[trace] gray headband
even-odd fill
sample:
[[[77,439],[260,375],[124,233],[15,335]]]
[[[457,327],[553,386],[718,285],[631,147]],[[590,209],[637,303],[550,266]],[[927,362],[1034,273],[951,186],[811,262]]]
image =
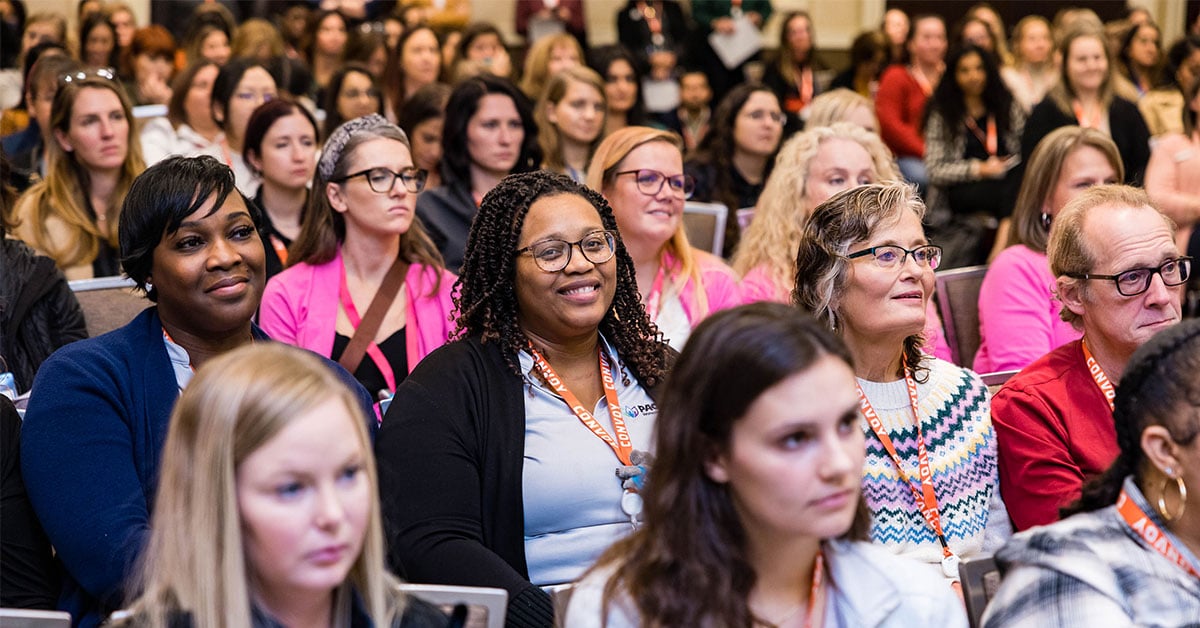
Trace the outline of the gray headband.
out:
[[[332,177],[336,164],[340,158],[350,138],[354,135],[360,133],[388,127],[395,128],[402,136],[404,132],[378,114],[373,113],[346,122],[337,127],[324,144],[317,170],[321,178],[327,181]]]

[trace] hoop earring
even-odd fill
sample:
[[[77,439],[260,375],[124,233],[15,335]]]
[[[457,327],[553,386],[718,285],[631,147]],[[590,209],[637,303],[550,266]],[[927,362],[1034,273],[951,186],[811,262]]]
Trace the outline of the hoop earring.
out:
[[[1181,476],[1177,476],[1171,477],[1169,467],[1167,473],[1167,477],[1164,483],[1156,504],[1156,510],[1165,522],[1170,523],[1179,519],[1184,513],[1186,509],[1187,491],[1186,485]],[[1173,479],[1180,497],[1180,506],[1177,513],[1172,514],[1168,512],[1165,501],[1165,495],[1170,484]]]

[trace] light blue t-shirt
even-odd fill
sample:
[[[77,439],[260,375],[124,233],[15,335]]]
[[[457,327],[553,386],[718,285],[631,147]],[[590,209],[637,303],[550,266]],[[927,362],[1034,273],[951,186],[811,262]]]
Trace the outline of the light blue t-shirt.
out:
[[[573,582],[613,543],[633,530],[630,519],[620,507],[623,490],[614,470],[621,464],[612,448],[585,426],[560,397],[535,377],[532,355],[522,351],[518,356],[521,369],[526,375],[526,423],[523,474],[523,497],[526,559],[531,583],[541,586]],[[649,452],[658,407],[630,372],[624,371],[612,347],[602,338],[602,346],[615,368],[613,372],[619,401],[634,449]],[[610,435],[614,433],[606,401],[602,396],[593,407],[593,415]],[[622,384],[626,375],[630,385]]]

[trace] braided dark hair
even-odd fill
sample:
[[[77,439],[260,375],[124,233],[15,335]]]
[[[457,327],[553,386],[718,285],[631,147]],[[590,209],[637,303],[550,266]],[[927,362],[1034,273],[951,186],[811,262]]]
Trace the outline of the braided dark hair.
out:
[[[1133,354],[1117,388],[1113,415],[1120,454],[1107,470],[1084,485],[1080,499],[1061,510],[1062,518],[1078,513],[1094,511],[1115,504],[1126,476],[1133,475],[1144,493],[1143,474],[1147,459],[1141,445],[1141,435],[1148,426],[1160,425],[1166,428],[1175,442],[1180,445],[1190,445],[1200,434],[1200,381],[1194,374],[1200,370],[1200,320],[1187,320],[1156,335]]]
[[[460,276],[454,291],[454,303],[459,313],[453,338],[479,336],[482,342],[498,341],[514,374],[521,374],[517,354],[528,346],[529,340],[518,323],[518,307],[515,287],[517,246],[530,205],[541,197],[568,194],[580,196],[596,208],[605,229],[617,233],[617,224],[610,206],[601,195],[563,175],[544,171],[508,175],[484,197],[469,232]],[[655,387],[668,370],[672,353],[656,326],[651,322],[640,300],[633,263],[622,241],[618,237],[616,250],[617,284],[614,298],[598,329],[616,349],[620,357],[642,384]]]

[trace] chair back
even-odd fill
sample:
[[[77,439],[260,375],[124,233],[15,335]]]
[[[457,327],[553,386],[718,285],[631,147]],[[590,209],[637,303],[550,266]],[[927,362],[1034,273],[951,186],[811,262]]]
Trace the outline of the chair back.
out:
[[[981,621],[985,608],[996,592],[1000,584],[1001,577],[993,555],[989,554],[963,559],[959,564],[959,574],[970,627],[977,628],[981,625]]]
[[[71,616],[68,612],[9,608],[0,608],[0,628],[71,628]]]
[[[726,225],[729,210],[724,204],[692,202],[685,202],[683,220],[686,233],[690,244],[699,249],[711,252],[719,257],[722,255]]]
[[[89,337],[95,337],[123,326],[128,323],[151,304],[135,287],[133,280],[125,277],[107,277],[103,278],[76,280],[68,283],[79,302],[84,315]]]
[[[954,364],[970,369],[980,344],[978,301],[981,285],[988,267],[981,265],[940,271],[935,274],[937,300],[947,341]]]
[[[508,594],[504,589],[494,588],[446,585],[402,583],[398,586],[403,592],[448,611],[459,605],[466,606],[468,610],[466,628],[504,628],[507,610]]]
[[[981,374],[982,381],[987,387],[989,392],[989,396],[993,396],[1010,378],[1020,372],[1019,370],[1010,370]]]

